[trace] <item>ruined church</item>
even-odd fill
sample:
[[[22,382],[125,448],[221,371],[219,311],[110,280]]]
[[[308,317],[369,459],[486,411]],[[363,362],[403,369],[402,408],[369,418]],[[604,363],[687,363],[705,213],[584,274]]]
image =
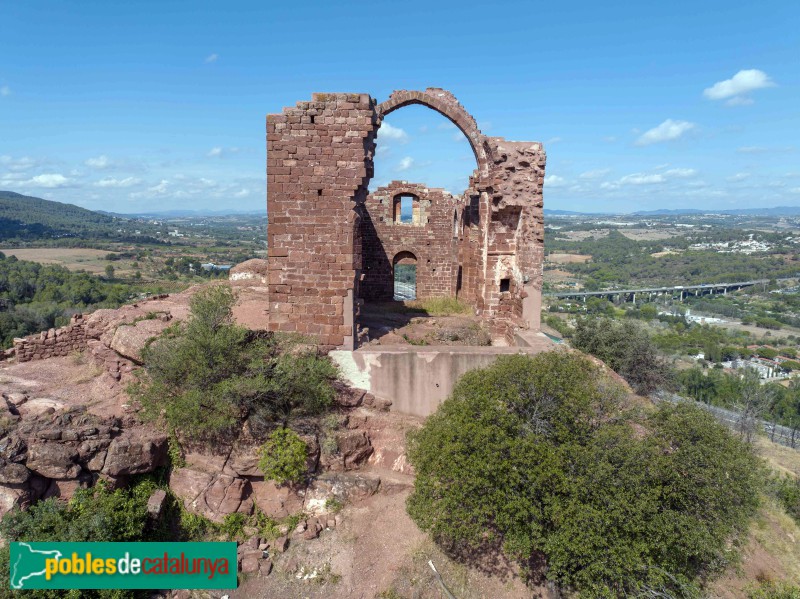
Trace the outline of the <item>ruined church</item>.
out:
[[[472,306],[494,335],[511,343],[518,330],[539,331],[540,320],[543,247],[543,185],[546,157],[541,143],[516,141],[482,135],[475,120],[449,91],[430,87],[424,91],[397,91],[381,104],[367,94],[317,93],[309,100],[267,116],[267,169],[269,329],[312,335],[326,348],[355,349],[368,333],[359,324],[359,309],[363,302],[392,300],[395,270],[403,265],[415,266],[417,299],[441,296],[457,297]],[[392,112],[412,104],[421,104],[442,114],[465,134],[474,153],[476,168],[464,193],[456,195],[415,182],[395,181],[370,193],[376,138],[383,119]]]

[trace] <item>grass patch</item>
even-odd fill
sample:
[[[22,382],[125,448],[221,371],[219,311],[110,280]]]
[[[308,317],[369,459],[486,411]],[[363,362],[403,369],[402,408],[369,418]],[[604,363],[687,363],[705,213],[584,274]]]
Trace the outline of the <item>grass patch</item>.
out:
[[[437,297],[420,300],[416,300],[405,302],[406,306],[413,309],[414,311],[423,312],[431,316],[445,316],[465,314],[472,314],[472,307],[459,299],[452,297]]]

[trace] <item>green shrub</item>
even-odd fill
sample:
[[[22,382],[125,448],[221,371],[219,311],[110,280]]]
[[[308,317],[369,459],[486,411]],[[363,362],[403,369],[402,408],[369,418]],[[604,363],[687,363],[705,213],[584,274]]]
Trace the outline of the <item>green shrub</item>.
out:
[[[617,321],[606,318],[584,318],[578,320],[571,342],[575,348],[593,355],[603,361],[612,369],[623,377],[638,393],[648,394],[671,383],[671,377],[669,368],[645,330],[635,322],[627,321]]]
[[[306,462],[308,454],[307,446],[294,431],[287,428],[277,428],[269,437],[267,441],[259,450],[258,468],[264,473],[265,478],[283,484],[300,481],[306,471]]]
[[[534,556],[545,556],[548,578],[586,598],[634,595],[647,589],[665,593],[697,589],[696,580],[730,560],[729,542],[746,527],[757,506],[759,467],[751,450],[705,412],[689,405],[664,406],[648,417],[636,417],[623,409],[620,389],[603,377],[602,372],[584,357],[566,352],[549,352],[533,356],[508,356],[498,359],[493,366],[465,374],[450,396],[419,430],[409,433],[409,457],[416,470],[415,490],[408,500],[408,513],[445,551],[462,558],[484,554],[498,544],[506,555],[526,565]]]
[[[244,535],[244,528],[247,522],[247,515],[237,512],[235,513],[226,514],[222,524],[220,526],[220,531],[230,540],[236,540],[241,539]]]
[[[92,488],[77,491],[71,501],[65,502],[55,498],[39,501],[26,510],[15,509],[5,515],[0,524],[0,533],[6,541],[57,542],[74,542],[97,541],[111,542],[162,541],[171,540],[166,524],[159,526],[152,524],[147,515],[147,501],[157,486],[151,477],[145,477],[128,489],[109,490],[102,482]],[[83,590],[77,591],[11,591],[6,585],[0,585],[0,597],[16,597],[20,595],[43,598],[70,597],[97,597],[110,598],[147,597],[150,593],[142,591]],[[0,550],[0,579],[9,580],[9,550],[7,545]]]
[[[800,524],[800,480],[792,476],[773,475],[768,481],[767,488],[768,493],[777,499],[787,513]]]
[[[183,438],[210,442],[235,433],[245,419],[257,430],[265,430],[276,423],[285,426],[292,417],[320,413],[331,404],[335,393],[331,384],[336,376],[336,369],[328,359],[302,349],[297,340],[255,334],[233,323],[232,308],[236,298],[228,286],[214,286],[196,293],[191,300],[191,316],[188,322],[171,327],[159,338],[147,346],[143,352],[145,371],[138,384],[131,386],[130,393],[142,403],[144,416],[154,420],[164,420],[166,427]]]
[[[800,587],[784,583],[777,583],[768,581],[747,589],[747,599],[800,599]]]

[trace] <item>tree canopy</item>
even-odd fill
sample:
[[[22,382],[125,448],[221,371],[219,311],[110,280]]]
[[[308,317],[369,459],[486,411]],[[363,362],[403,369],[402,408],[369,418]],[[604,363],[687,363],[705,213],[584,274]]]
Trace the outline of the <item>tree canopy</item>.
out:
[[[703,411],[690,405],[664,406],[640,417],[625,409],[622,392],[583,356],[565,352],[549,352],[534,356],[503,356],[491,367],[466,373],[450,396],[420,430],[410,434],[409,456],[417,472],[414,491],[408,502],[409,514],[442,548],[462,558],[499,544],[506,555],[527,565],[536,557],[545,559],[547,578],[586,597],[612,597],[652,590],[692,590],[703,576],[726,564],[732,557],[728,542],[744,529],[757,506],[759,467],[752,450]]]

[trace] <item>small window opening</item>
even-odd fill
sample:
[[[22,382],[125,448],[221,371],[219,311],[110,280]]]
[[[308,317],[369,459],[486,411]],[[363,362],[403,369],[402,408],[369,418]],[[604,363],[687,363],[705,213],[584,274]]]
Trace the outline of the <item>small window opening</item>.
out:
[[[510,278],[505,278],[500,280],[500,292],[502,293],[511,291],[510,290]]]
[[[315,124],[315,116],[313,115],[312,114],[310,118],[311,120],[311,124]]]
[[[400,224],[419,224],[419,201],[414,195],[399,195],[394,197],[394,222]]]
[[[411,223],[413,218],[413,198],[409,196],[402,196],[400,202],[400,222],[405,223]]]
[[[318,189],[317,192],[318,196],[321,197],[322,195],[322,189]]]

